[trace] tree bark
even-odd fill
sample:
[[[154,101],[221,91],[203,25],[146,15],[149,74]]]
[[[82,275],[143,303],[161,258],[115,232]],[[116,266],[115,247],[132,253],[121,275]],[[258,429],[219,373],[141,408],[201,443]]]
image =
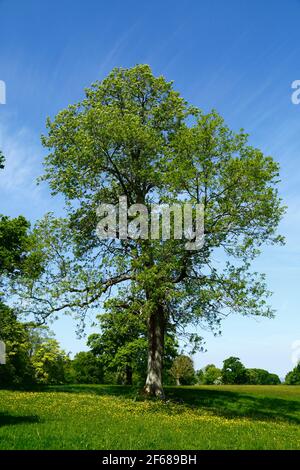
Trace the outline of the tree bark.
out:
[[[126,379],[125,384],[128,385],[132,385],[132,378],[133,372],[131,367],[129,366],[127,366],[126,369]]]
[[[180,378],[178,377],[176,377],[176,386],[180,386],[181,385],[180,382]]]
[[[148,366],[146,382],[144,390],[147,395],[162,398],[164,398],[162,379],[164,349],[164,334],[165,326],[164,313],[162,308],[158,308],[149,318],[148,323],[148,340],[149,344],[148,351]]]

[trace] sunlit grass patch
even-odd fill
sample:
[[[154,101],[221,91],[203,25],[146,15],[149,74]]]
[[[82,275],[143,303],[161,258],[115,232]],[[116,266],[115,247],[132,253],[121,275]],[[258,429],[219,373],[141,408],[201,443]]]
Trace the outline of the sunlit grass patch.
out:
[[[300,387],[286,387],[282,386],[268,387],[176,387],[167,389],[166,402],[136,399],[136,393],[128,387],[106,386],[65,386],[48,388],[43,391],[22,392],[18,391],[0,391],[0,449],[7,449],[300,449]]]

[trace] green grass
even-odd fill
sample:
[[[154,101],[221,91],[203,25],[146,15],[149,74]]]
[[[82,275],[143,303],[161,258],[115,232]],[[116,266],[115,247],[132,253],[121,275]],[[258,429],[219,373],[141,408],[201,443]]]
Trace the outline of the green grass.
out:
[[[24,392],[16,391],[0,391],[0,449],[177,449],[300,449],[300,386],[225,386],[171,387],[166,389],[167,397],[166,402],[153,401],[136,399],[134,390],[129,387],[115,386],[76,386],[49,387],[41,391]]]

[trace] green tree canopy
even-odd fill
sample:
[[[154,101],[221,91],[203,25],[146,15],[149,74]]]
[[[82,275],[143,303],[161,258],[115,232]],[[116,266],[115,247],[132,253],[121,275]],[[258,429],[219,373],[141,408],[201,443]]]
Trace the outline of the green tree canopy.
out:
[[[93,353],[98,357],[107,371],[113,371],[124,377],[124,383],[131,385],[134,374],[138,379],[145,379],[147,367],[147,355],[148,351],[147,328],[145,320],[141,317],[139,308],[137,309],[138,304],[123,297],[119,298],[115,298],[105,304],[105,313],[101,314],[97,317],[100,325],[101,333],[96,333],[89,336],[88,341],[88,345]],[[169,332],[165,339],[164,365],[166,370],[170,368],[173,360],[177,353],[177,343],[174,336]]]
[[[195,373],[193,361],[189,356],[183,355],[178,355],[174,360],[172,366],[169,373],[173,376],[176,381],[176,385],[189,385],[195,383]]]
[[[222,383],[227,384],[243,384],[247,383],[247,372],[245,366],[241,362],[239,358],[235,357],[230,357],[223,361],[222,376]]]
[[[281,383],[280,378],[275,374],[270,373],[267,371],[263,369],[251,368],[253,369],[247,369],[246,374],[247,372],[247,382],[248,384],[259,385],[277,385]]]
[[[87,384],[96,384],[103,383],[104,377],[104,372],[103,365],[100,359],[95,356],[91,351],[82,351],[76,354],[72,362],[72,368],[73,372],[72,377],[76,383]]]
[[[38,384],[63,384],[66,380],[65,373],[70,361],[69,357],[60,347],[58,341],[52,338],[45,338],[38,346],[31,357],[31,361],[35,371],[35,377]]]
[[[0,365],[0,387],[15,386],[25,386],[34,383],[34,369],[30,361],[30,333],[32,326],[31,324],[23,324],[17,320],[17,316],[12,309],[0,302],[0,340],[5,343],[6,351],[6,363]]]
[[[203,370],[203,375],[202,380],[203,384],[210,385],[217,384],[221,384],[222,382],[222,371],[213,364],[208,364]]]
[[[201,369],[197,370],[196,369],[195,375],[196,379],[196,383],[200,385],[201,384],[203,384],[204,375],[204,371]]]
[[[286,375],[285,379],[285,383],[289,385],[300,385],[300,362],[299,362],[292,371],[291,371]]]

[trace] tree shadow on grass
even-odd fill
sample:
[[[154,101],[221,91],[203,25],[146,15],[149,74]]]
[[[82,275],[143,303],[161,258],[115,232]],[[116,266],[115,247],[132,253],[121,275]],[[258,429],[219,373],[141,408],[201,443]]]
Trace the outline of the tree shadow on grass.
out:
[[[40,421],[38,417],[34,415],[22,416],[15,415],[11,415],[6,413],[0,413],[0,427],[4,426],[13,425],[24,424],[33,423],[37,423]]]
[[[182,388],[168,388],[166,394],[168,398],[190,406],[196,408],[207,409],[217,415],[232,419],[245,417],[255,420],[287,421],[294,424],[300,424],[300,402],[295,400],[289,400],[265,396],[265,397],[249,394],[245,392],[227,391],[221,390]]]
[[[121,396],[125,398],[133,398],[137,392],[136,388],[131,386],[113,385],[94,385],[77,384],[73,385],[65,385],[51,386],[45,387],[38,391],[52,391],[64,393],[85,393],[94,394],[102,396]]]
[[[179,403],[178,414],[183,411],[179,404],[188,406],[195,410],[200,409],[204,409],[209,411],[218,416],[225,417],[229,419],[242,418],[248,418],[254,420],[284,421],[296,424],[300,424],[300,401],[294,400],[288,400],[274,397],[248,394],[244,391],[239,392],[235,391],[204,389],[193,387],[165,387],[166,399]],[[135,387],[115,385],[59,385],[59,386],[44,387],[41,391],[52,391],[64,393],[83,393],[94,394],[100,396],[115,396],[129,399],[138,397],[138,391]],[[140,395],[139,399],[144,399]]]

